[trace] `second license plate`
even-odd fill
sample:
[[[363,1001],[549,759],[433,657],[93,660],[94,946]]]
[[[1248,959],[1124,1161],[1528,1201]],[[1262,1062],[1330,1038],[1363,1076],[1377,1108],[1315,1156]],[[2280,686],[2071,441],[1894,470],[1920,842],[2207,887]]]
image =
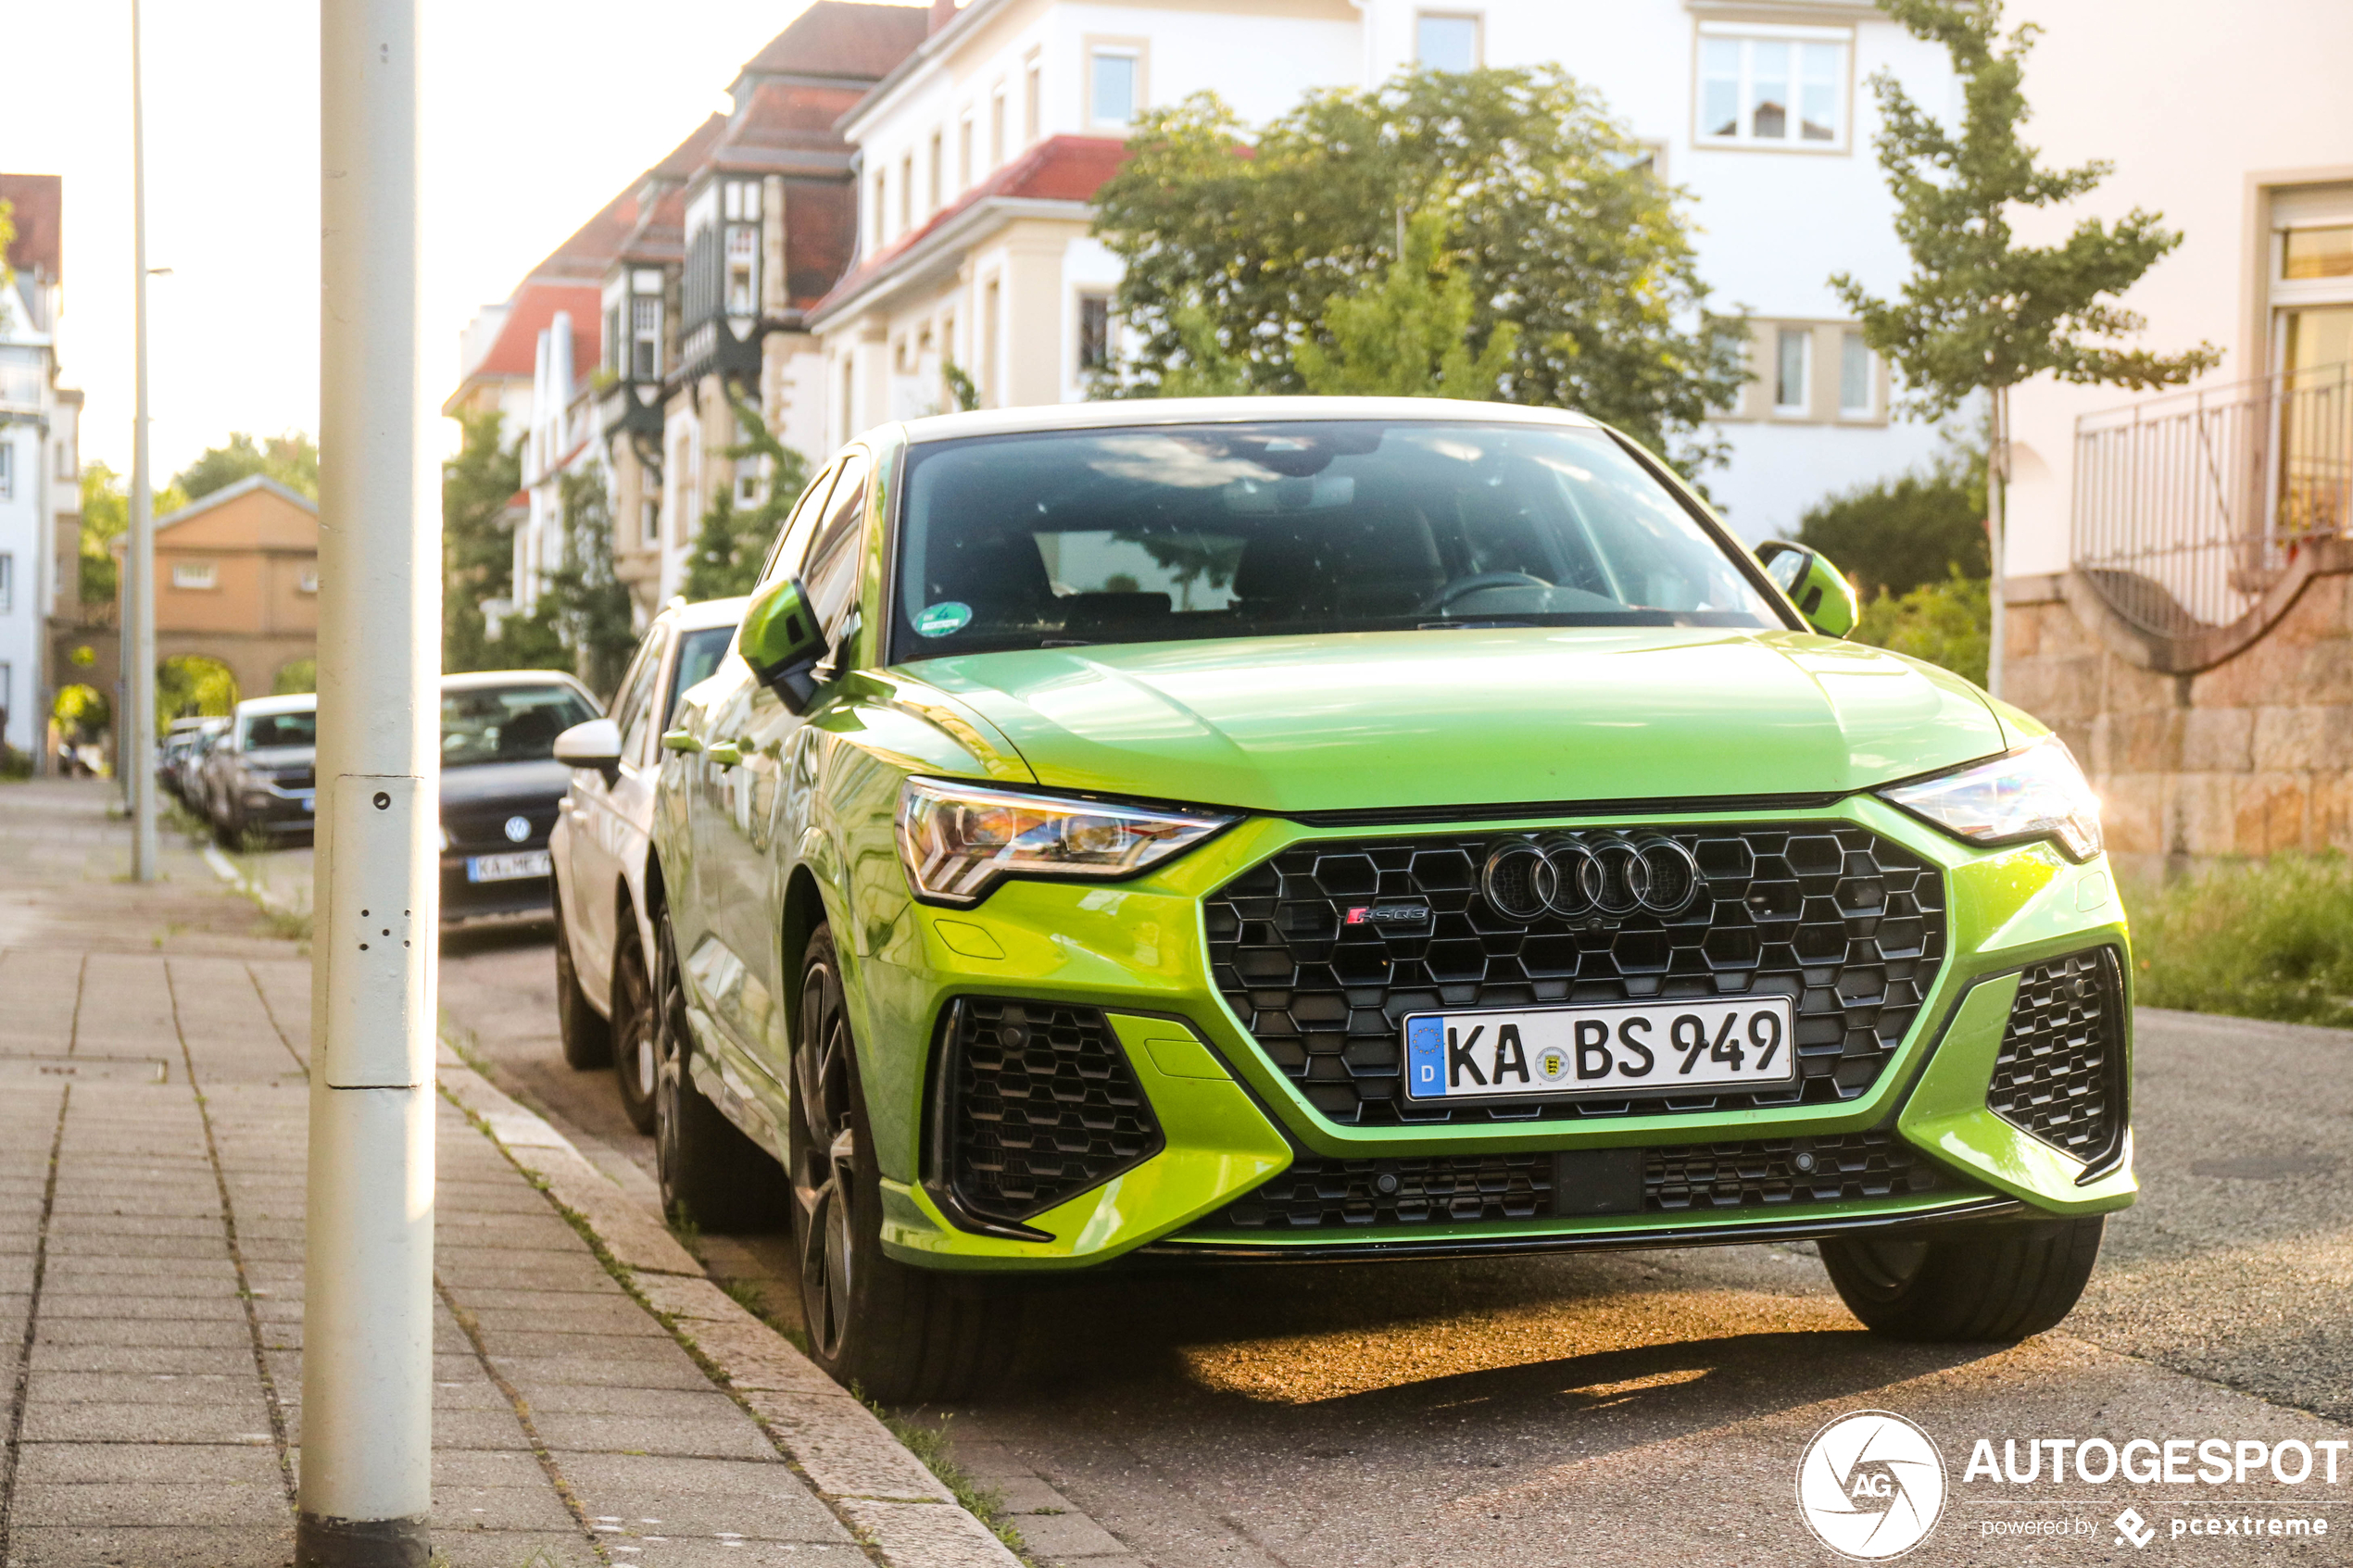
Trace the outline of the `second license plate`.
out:
[[[1412,1100],[1560,1098],[1586,1095],[1623,1098],[1631,1093],[1685,1089],[1760,1088],[1794,1082],[1793,1000],[1783,995],[1727,1000],[1701,1000],[1508,1010],[1488,1010],[1410,1015],[1404,1022],[1406,1097]]]
[[[550,852],[543,849],[472,857],[468,861],[468,880],[475,884],[547,876],[551,872]]]

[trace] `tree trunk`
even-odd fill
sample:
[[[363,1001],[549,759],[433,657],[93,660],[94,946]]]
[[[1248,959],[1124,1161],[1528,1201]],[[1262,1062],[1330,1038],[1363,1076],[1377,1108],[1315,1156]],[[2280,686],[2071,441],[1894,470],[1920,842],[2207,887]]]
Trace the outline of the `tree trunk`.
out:
[[[1990,615],[1987,689],[1997,697],[2003,696],[2007,613],[2005,584],[2006,521],[2006,490],[2008,464],[2008,386],[1990,387],[1991,411],[1987,461],[1987,490],[1990,578],[1989,586]]]

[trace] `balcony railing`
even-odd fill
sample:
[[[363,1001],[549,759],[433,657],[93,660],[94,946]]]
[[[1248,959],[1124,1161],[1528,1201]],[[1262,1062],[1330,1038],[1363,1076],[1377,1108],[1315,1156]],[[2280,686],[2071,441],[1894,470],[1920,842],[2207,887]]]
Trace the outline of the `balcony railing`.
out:
[[[2199,669],[2253,640],[2285,606],[2282,592],[2318,542],[2353,533],[2353,366],[2337,365],[2288,372],[2228,387],[2157,397],[2079,420],[2075,444],[2072,558],[2079,572],[2112,611],[2151,641],[2173,648],[2165,668]]]

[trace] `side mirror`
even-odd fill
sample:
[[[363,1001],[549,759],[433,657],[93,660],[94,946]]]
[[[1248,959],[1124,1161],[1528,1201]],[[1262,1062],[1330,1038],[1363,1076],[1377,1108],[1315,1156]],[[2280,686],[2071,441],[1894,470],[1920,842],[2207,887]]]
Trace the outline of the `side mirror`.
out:
[[[1860,608],[1853,586],[1821,553],[1786,540],[1768,540],[1757,546],[1756,553],[1769,578],[1780,587],[1805,619],[1818,633],[1835,637],[1845,637],[1859,621]]]
[[[798,714],[807,707],[817,689],[813,672],[830,651],[810,605],[807,590],[799,580],[779,580],[756,593],[746,608],[738,635],[737,649],[757,678],[775,691],[788,709]]]
[[[552,755],[556,759],[576,769],[593,769],[601,773],[609,784],[618,779],[622,737],[618,724],[610,718],[599,718],[578,723],[560,733],[554,742]]]

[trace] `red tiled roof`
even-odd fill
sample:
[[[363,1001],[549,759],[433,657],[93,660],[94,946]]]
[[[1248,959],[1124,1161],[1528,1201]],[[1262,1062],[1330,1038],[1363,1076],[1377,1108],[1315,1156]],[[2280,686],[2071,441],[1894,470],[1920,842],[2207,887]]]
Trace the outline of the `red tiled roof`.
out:
[[[963,213],[983,202],[997,198],[1086,202],[1127,161],[1126,144],[1120,139],[1076,135],[1059,135],[1045,140],[948,206],[930,220],[868,259],[843,279],[816,305],[815,314],[855,295]]]
[[[714,111],[667,155],[640,178],[659,178],[682,181],[691,176],[703,163],[727,124],[727,117]]]
[[[61,177],[57,175],[0,173],[0,200],[10,204],[15,235],[6,255],[7,265],[19,270],[43,272],[54,279],[61,276]]]
[[[818,0],[743,66],[745,74],[788,74],[853,78],[871,82],[882,79],[925,38],[930,21],[925,10],[918,6],[857,3],[848,0]]]
[[[517,291],[497,337],[478,364],[471,368],[466,380],[490,376],[532,377],[535,372],[537,338],[560,311],[570,312],[573,340],[573,359],[576,373],[594,367],[600,358],[601,288],[591,285],[529,282]]]

